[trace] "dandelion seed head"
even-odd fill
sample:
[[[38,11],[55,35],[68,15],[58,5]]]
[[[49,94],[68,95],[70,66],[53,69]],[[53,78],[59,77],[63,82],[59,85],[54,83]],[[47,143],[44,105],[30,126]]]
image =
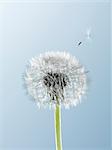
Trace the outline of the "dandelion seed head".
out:
[[[40,55],[41,56],[35,57],[30,60],[25,72],[24,77],[25,84],[28,92],[33,98],[37,104],[38,108],[42,107],[46,108],[47,106],[50,108],[55,108],[57,104],[58,105],[63,106],[66,108],[71,108],[69,107],[75,106],[79,103],[80,103],[82,96],[86,93],[87,85],[87,77],[85,69],[75,57],[66,52],[45,52],[44,54],[40,54]]]

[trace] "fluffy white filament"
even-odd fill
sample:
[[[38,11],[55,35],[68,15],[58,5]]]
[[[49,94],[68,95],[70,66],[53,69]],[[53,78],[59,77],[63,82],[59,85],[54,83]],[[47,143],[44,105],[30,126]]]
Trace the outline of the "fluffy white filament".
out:
[[[40,107],[47,107],[45,106],[54,107],[55,109],[56,104],[58,104],[65,107],[65,108],[69,108],[71,106],[76,106],[80,101],[83,94],[85,94],[86,89],[87,79],[86,72],[84,68],[75,57],[66,52],[47,52],[43,54],[42,55],[41,53],[39,57],[36,57],[32,58],[27,68],[24,76],[26,88],[27,88],[29,95],[31,95],[36,102],[39,108]]]

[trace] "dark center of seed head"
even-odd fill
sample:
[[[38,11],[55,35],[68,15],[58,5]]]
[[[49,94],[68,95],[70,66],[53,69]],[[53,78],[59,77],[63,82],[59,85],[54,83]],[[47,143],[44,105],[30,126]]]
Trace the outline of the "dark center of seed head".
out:
[[[61,88],[63,90],[64,87],[67,86],[68,79],[67,75],[66,75],[62,73],[55,73],[49,72],[51,73],[47,73],[46,77],[45,75],[43,79],[45,80],[43,80],[45,85],[49,88],[51,87],[55,89],[56,91],[57,88]]]
[[[62,73],[54,73],[50,72],[45,75],[47,76],[44,76],[43,81],[46,86],[48,89],[50,88],[53,90],[48,92],[52,100],[57,100],[55,101],[59,103],[58,99],[57,101],[59,94],[58,92],[60,88],[60,90],[63,91],[64,88],[65,87],[66,87],[68,82],[69,82],[68,76]],[[64,92],[61,92],[61,93],[61,97],[64,98],[64,97],[63,93]]]

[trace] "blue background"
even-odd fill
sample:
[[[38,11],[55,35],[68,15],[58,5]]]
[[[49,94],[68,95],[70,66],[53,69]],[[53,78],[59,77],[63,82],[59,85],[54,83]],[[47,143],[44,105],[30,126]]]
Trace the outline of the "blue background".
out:
[[[23,150],[27,149],[32,150],[55,150],[54,129],[54,113],[48,109],[42,110],[44,109],[39,110],[34,102],[33,103],[25,93],[26,92],[23,86],[22,74],[25,69],[27,60],[34,56],[46,51],[55,50],[61,51],[65,50],[76,56],[80,61],[90,72],[88,73],[90,82],[87,98],[83,99],[82,103],[75,108],[68,110],[62,110],[62,122],[63,144],[63,150],[84,150],[97,149],[110,150],[110,3],[106,2],[63,2],[53,2],[21,3],[4,3],[0,3],[0,150],[14,150],[18,149]],[[92,40],[90,41],[85,40],[85,35],[86,31],[90,26],[92,30],[91,32]],[[83,42],[81,46],[77,48],[77,44],[80,40]]]

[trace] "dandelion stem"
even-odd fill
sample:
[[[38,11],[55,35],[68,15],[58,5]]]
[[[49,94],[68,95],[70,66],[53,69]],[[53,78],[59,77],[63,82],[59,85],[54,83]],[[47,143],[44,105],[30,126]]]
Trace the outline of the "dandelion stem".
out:
[[[62,150],[62,144],[61,131],[61,110],[59,105],[57,104],[55,111],[55,118],[54,116],[55,124],[55,140],[56,146],[56,150]]]

